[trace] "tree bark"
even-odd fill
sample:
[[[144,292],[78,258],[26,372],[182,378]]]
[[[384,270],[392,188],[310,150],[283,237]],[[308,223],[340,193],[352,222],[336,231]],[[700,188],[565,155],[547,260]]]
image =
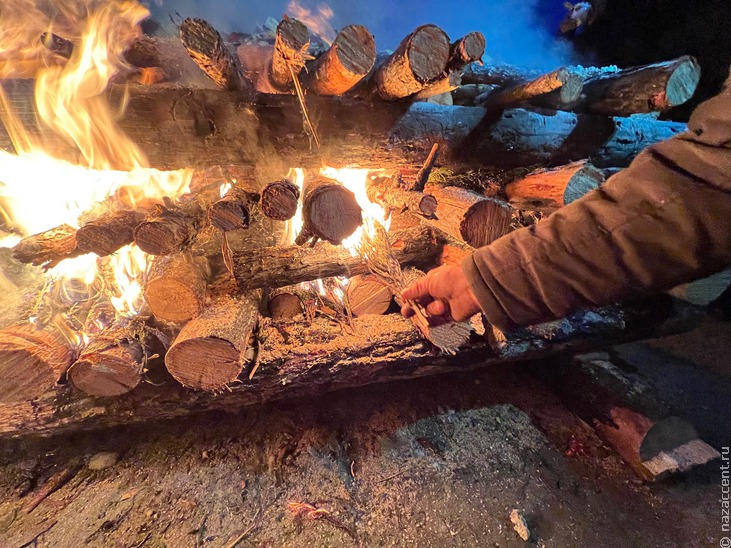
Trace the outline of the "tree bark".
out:
[[[418,28],[403,40],[396,50],[378,70],[375,76],[375,83],[378,93],[382,99],[389,101],[400,99],[413,94],[423,89],[427,84],[440,76],[446,69],[450,53],[450,45],[446,34],[439,28],[433,25],[425,25]]]
[[[447,68],[451,70],[457,69],[461,72],[466,65],[473,62],[480,62],[485,50],[486,43],[484,35],[480,32],[475,31],[469,33],[450,45],[450,57]]]
[[[372,176],[366,183],[366,191],[368,199],[372,202],[380,205],[386,210],[394,210],[400,212],[409,211],[427,217],[433,217],[437,209],[437,201],[434,196],[421,192],[405,190],[399,187],[398,176],[392,177],[384,177]]]
[[[258,329],[262,346],[258,358],[259,367],[252,378],[220,394],[187,390],[173,383],[157,386],[145,383],[126,395],[105,401],[102,407],[95,398],[81,397],[64,386],[48,392],[31,403],[0,404],[0,436],[8,438],[32,434],[44,436],[135,423],[158,423],[163,420],[213,409],[233,411],[248,405],[258,405],[263,402],[313,396],[340,389],[442,373],[450,374],[569,352],[574,353],[688,329],[700,322],[699,315],[685,316],[691,310],[658,306],[657,300],[620,309],[611,308],[568,320],[573,329],[568,337],[549,340],[542,336],[525,333],[518,337],[512,337],[493,351],[485,341],[476,340],[457,356],[434,356],[413,325],[396,314],[355,318],[353,335],[343,331],[340,326],[323,319],[316,319],[311,326],[298,321],[285,327],[266,322]]]
[[[691,98],[697,87],[700,77],[700,66],[693,56],[684,56],[674,60],[622,70],[618,72],[595,76],[584,83],[584,98],[578,108],[587,112],[615,116],[628,116],[632,114],[665,110],[684,103]]]
[[[319,121],[320,150],[311,150],[302,125],[302,116],[296,97],[289,95],[260,95],[253,105],[243,94],[221,90],[177,88],[162,84],[158,86],[129,88],[128,108],[119,125],[147,155],[151,166],[166,169],[237,164],[243,166],[262,165],[262,151],[279,166],[286,157],[286,166],[319,167],[324,163],[337,167],[357,164],[361,167],[380,168],[421,162],[435,141],[441,143],[441,166],[454,168],[484,164],[499,167],[513,167],[534,164],[557,165],[589,157],[598,166],[625,166],[643,147],[685,130],[685,124],[632,118],[605,118],[562,112],[543,114],[517,109],[498,113],[475,107],[441,106],[428,103],[380,102],[371,103],[350,97],[307,96],[310,114]],[[22,122],[34,134],[41,133],[53,152],[63,157],[74,153],[70,146],[38,127],[34,113],[32,83],[27,81],[3,81],[2,85],[13,109],[22,114]],[[0,127],[0,147],[13,151],[13,145],[4,129]],[[123,98],[119,86],[111,92],[113,103]]]
[[[518,209],[553,209],[562,207],[574,201],[590,191],[599,187],[605,180],[604,172],[596,168],[584,160],[555,168],[541,169],[532,172],[523,178],[507,184],[504,190],[511,204]]]
[[[153,257],[145,278],[144,291],[145,299],[151,311],[158,320],[176,323],[181,323],[189,320],[199,315],[203,309],[206,297],[206,279],[202,265],[188,253],[183,252],[175,255]]]
[[[355,317],[359,317],[369,314],[381,315],[385,313],[390,306],[392,299],[392,292],[386,285],[377,278],[371,275],[359,275],[351,278],[346,288],[347,302],[351,312]]]
[[[64,259],[76,257],[85,253],[78,248],[76,237],[76,229],[68,225],[60,226],[38,234],[29,236],[21,240],[13,249],[13,257],[20,262],[49,269],[54,267]]]
[[[272,182],[266,185],[261,193],[261,209],[265,216],[275,220],[285,221],[291,219],[296,213],[300,195],[300,190],[295,184],[287,180],[281,180]]]
[[[306,26],[296,19],[285,18],[277,26],[275,43],[269,76],[273,85],[281,89],[289,89],[293,83],[293,75],[297,76],[305,64],[309,42],[309,32]]]
[[[232,257],[234,273],[240,289],[245,290],[267,287],[273,288],[340,275],[351,276],[368,273],[368,268],[360,257],[353,257],[350,252],[341,247],[325,243],[321,243],[314,247],[280,247],[256,248],[238,251],[234,251]],[[431,230],[421,223],[407,229],[394,231],[392,222],[392,231],[388,234],[395,255],[401,264],[429,265],[434,263],[440,251],[440,247]]]
[[[583,81],[581,77],[566,68],[561,68],[498,93],[490,94],[481,106],[488,108],[506,108],[534,100],[538,101],[542,99],[547,102],[552,102],[554,107],[573,105],[578,101],[582,93]],[[549,98],[545,98],[551,94]]]
[[[94,253],[99,256],[107,256],[134,241],[133,231],[144,219],[145,214],[139,211],[119,210],[106,213],[86,223],[76,231],[76,240],[78,248],[82,253]]]
[[[491,243],[509,231],[512,218],[512,209],[506,204],[492,198],[488,198],[465,189],[451,186],[444,186],[432,183],[427,185],[426,190],[437,198],[437,210],[435,219],[430,219],[426,221],[453,237],[475,248],[481,247]]]
[[[256,289],[237,297],[229,295],[221,295],[197,317],[186,324],[168,351],[165,359],[166,367],[173,377],[183,385],[197,390],[220,391],[235,381],[244,369],[244,358],[251,334],[257,325],[262,292]]]
[[[180,37],[189,55],[211,80],[224,89],[241,91],[249,94],[253,92],[253,87],[251,83],[243,74],[239,65],[238,58],[230,52],[217,30],[204,20],[187,18],[182,23],[180,27]]]
[[[432,97],[448,93],[458,88],[461,83],[461,76],[459,70],[451,70],[448,75],[436,81],[413,95],[413,99],[420,101],[426,100]]]
[[[316,93],[322,95],[341,95],[347,92],[369,73],[375,64],[376,56],[376,50],[374,38],[365,27],[358,25],[348,25],[341,30],[329,50],[321,55],[313,64],[304,82],[304,86]]]
[[[56,332],[36,330],[30,323],[21,325],[6,327],[0,331],[0,390],[0,403],[32,400],[55,386],[74,360],[74,349]]]
[[[194,207],[186,208],[176,206],[168,207],[158,204],[152,213],[134,229],[134,241],[142,251],[152,255],[169,255],[179,251],[192,242],[200,227],[200,211],[196,211]]]
[[[521,84],[541,76],[541,71],[529,70],[511,65],[505,64],[483,64],[474,62],[467,65],[463,71],[462,78],[462,84],[480,84],[495,85],[506,88]]]
[[[335,180],[316,176],[304,182],[302,209],[303,229],[294,242],[298,245],[303,245],[312,238],[319,239],[338,245],[346,238],[354,233],[362,223],[361,209],[357,202],[354,194]]]
[[[259,199],[259,195],[250,188],[237,184],[231,188],[224,197],[210,205],[208,209],[208,219],[211,224],[223,232],[241,229],[248,228],[254,210]]]
[[[101,397],[122,395],[134,389],[142,379],[145,357],[144,343],[140,341],[141,325],[138,321],[125,320],[106,328],[94,337],[68,371],[69,380],[73,386],[87,395]]]

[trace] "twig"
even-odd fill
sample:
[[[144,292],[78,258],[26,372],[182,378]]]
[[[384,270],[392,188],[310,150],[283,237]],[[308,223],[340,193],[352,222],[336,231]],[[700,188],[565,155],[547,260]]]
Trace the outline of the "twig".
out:
[[[255,359],[254,364],[248,378],[252,380],[260,365],[261,351],[261,342],[257,336],[256,340],[257,346],[257,350]]]
[[[243,532],[233,541],[226,546],[226,548],[233,548],[254,530],[258,525],[257,520],[262,511],[260,507],[252,521],[251,525]]]
[[[292,64],[288,63],[288,67],[291,74],[302,113],[305,131],[314,139],[317,148],[320,148],[320,142],[316,131],[310,119],[304,97],[304,93],[299,82],[298,77],[293,68]]]
[[[29,514],[51,494],[67,483],[76,473],[80,467],[80,464],[75,464],[64,469],[50,477],[43,486],[35,497],[30,500],[23,508],[24,514]]]
[[[139,548],[147,542],[152,536],[152,532],[148,532],[148,534],[138,543],[132,546],[131,548]]]
[[[438,143],[434,143],[428,156],[424,164],[417,174],[416,178],[414,182],[409,190],[423,191],[424,187],[428,180],[432,169],[436,160],[439,146]]]
[[[33,537],[27,540],[21,542],[12,546],[12,548],[25,548],[30,545],[35,543],[36,540],[42,535],[46,533],[57,524],[57,520],[53,520],[43,527],[37,532],[33,534]]]

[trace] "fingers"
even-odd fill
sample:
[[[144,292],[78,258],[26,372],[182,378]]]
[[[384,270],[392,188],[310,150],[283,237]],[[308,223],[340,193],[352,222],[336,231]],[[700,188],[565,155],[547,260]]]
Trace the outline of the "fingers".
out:
[[[427,305],[426,308],[427,313],[431,316],[442,316],[447,314],[449,310],[448,304],[441,300],[434,300]]]
[[[401,313],[405,318],[409,318],[415,315],[415,313],[413,309],[410,305],[406,304],[401,308]]]
[[[402,291],[401,295],[404,300],[413,300],[417,301],[423,299],[431,299],[428,287],[429,283],[427,277],[423,276],[410,285]]]

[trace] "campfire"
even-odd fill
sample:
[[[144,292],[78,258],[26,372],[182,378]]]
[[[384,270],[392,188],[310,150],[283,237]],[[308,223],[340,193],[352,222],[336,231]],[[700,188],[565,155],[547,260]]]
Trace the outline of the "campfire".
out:
[[[599,185],[646,146],[683,130],[683,124],[658,120],[652,114],[688,100],[698,80],[698,64],[690,57],[624,71],[564,67],[546,74],[482,62],[487,40],[477,31],[452,41],[436,24],[418,27],[390,55],[379,55],[373,35],[362,25],[350,25],[329,37],[326,10],[316,16],[300,11],[256,35],[224,35],[200,19],[178,19],[179,38],[142,35],[139,25],[148,12],[134,1],[94,2],[50,15],[26,0],[8,9],[0,39],[0,93],[0,170],[4,239],[5,326],[0,332],[0,403],[0,432],[41,431],[103,415],[112,423],[145,419],[145,413],[180,414],[182,409],[226,407],[320,390],[432,373],[449,366],[472,366],[530,355],[593,336],[624,338],[628,317],[619,305],[515,334],[503,334],[474,317],[470,324],[432,325],[419,309],[412,324],[398,315],[399,292],[411,280],[436,265],[454,263],[512,230],[531,224]],[[59,407],[72,405],[74,420],[59,419]],[[113,404],[93,403],[131,392]],[[32,400],[33,417],[21,409]]]

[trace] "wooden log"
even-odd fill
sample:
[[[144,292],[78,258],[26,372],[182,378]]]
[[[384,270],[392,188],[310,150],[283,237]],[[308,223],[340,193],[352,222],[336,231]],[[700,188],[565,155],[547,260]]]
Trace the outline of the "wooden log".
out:
[[[263,189],[261,193],[261,209],[265,216],[275,220],[285,221],[291,219],[296,213],[299,201],[300,194],[300,190],[293,182],[286,180],[279,180],[267,184]]]
[[[485,341],[476,340],[457,356],[434,356],[412,323],[395,314],[354,318],[352,334],[326,319],[316,319],[311,325],[294,321],[286,326],[265,321],[259,328],[258,337],[262,343],[257,362],[259,366],[252,378],[219,394],[187,390],[170,382],[158,387],[144,382],[129,394],[105,400],[103,407],[96,398],[82,397],[67,387],[50,391],[32,402],[0,404],[0,438],[34,435],[44,436],[137,423],[159,424],[160,421],[210,410],[234,411],[246,405],[259,405],[264,402],[321,395],[335,390],[442,373],[451,374],[488,367],[496,371],[501,364],[513,370],[517,361],[544,358],[552,354],[576,353],[632,340],[640,340],[690,328],[700,321],[700,315],[684,316],[691,310],[660,306],[657,299],[642,304],[638,303],[620,308],[607,308],[567,320],[572,328],[568,337],[549,339],[528,333],[510,339],[493,351]]]
[[[651,390],[640,380],[623,372],[606,353],[593,353],[579,356],[550,368],[551,375],[536,371],[539,378],[555,391],[568,407],[589,424],[593,425],[600,437],[613,448],[643,479],[655,481],[674,473],[685,471],[719,457],[718,452],[699,439],[693,424],[670,414],[669,410],[654,397]]]
[[[414,180],[405,184],[406,189],[416,191],[423,191],[428,180],[437,158],[439,147],[439,143],[434,143],[423,165],[418,172]]]
[[[542,98],[546,102],[557,103],[553,106],[570,105],[575,104],[581,96],[583,85],[583,78],[567,68],[563,67],[556,70],[495,94],[490,94],[482,105],[488,108],[505,108],[533,100],[538,100]],[[549,98],[545,97],[551,94]]]
[[[260,198],[258,194],[254,192],[252,187],[248,185],[235,184],[224,197],[210,205],[208,209],[208,219],[211,224],[223,232],[241,229],[248,228],[254,209]]]
[[[437,210],[435,219],[428,219],[429,223],[457,239],[477,248],[488,245],[509,231],[512,218],[512,208],[503,202],[483,196],[462,188],[431,183],[425,189],[437,199]]]
[[[85,253],[78,248],[75,229],[69,225],[62,225],[41,233],[23,238],[13,249],[13,257],[20,262],[37,266],[42,266],[46,269],[52,268],[65,259],[79,256]]]
[[[142,251],[152,255],[169,255],[179,251],[192,242],[200,227],[200,220],[194,209],[174,206],[169,207],[158,204],[145,220],[134,229],[134,241]]]
[[[248,93],[253,93],[253,87],[250,81],[243,75],[238,62],[238,58],[229,51],[217,30],[204,20],[187,18],[181,24],[179,30],[181,39],[189,55],[211,80],[224,89],[242,91]]]
[[[304,182],[302,207],[303,229],[294,242],[298,245],[302,245],[313,238],[320,239],[336,245],[340,244],[342,240],[353,234],[362,222],[361,209],[357,202],[354,194],[336,181],[323,177],[313,177]]]
[[[404,39],[394,52],[375,74],[375,83],[378,93],[382,99],[389,101],[404,98],[421,90],[431,81],[439,77],[445,70],[449,61],[450,47],[447,35],[438,27],[434,25],[425,25],[418,28]]]
[[[290,321],[303,314],[304,311],[303,302],[310,299],[307,291],[301,284],[272,289],[269,293],[267,305],[268,312],[271,318],[276,321]]]
[[[431,84],[413,95],[413,99],[421,101],[440,95],[448,93],[458,88],[461,83],[461,75],[459,70],[451,70],[448,75]]]
[[[484,35],[480,32],[475,31],[469,33],[450,45],[450,56],[447,69],[452,70],[458,69],[460,73],[467,64],[475,62],[480,62],[485,50],[486,43]]]
[[[186,324],[166,354],[165,363],[168,370],[175,379],[183,385],[197,390],[220,391],[235,381],[244,369],[244,358],[251,334],[257,325],[262,292],[258,290],[248,292],[240,296],[222,295],[218,297],[205,309],[203,313]]]
[[[683,104],[693,96],[700,79],[700,65],[694,57],[688,55],[669,61],[630,68],[613,73],[601,74],[586,80],[584,84],[584,97],[579,108],[586,112],[616,116],[627,116],[637,113],[661,111]]]
[[[144,220],[145,214],[139,211],[119,210],[106,213],[92,220],[87,222],[76,231],[76,240],[78,248],[82,253],[94,253],[99,256],[106,256],[111,254],[134,241],[134,229]]]
[[[27,324],[12,326],[0,330],[0,390],[0,403],[32,400],[55,386],[73,362],[75,355],[72,348],[59,333],[46,330],[37,330],[28,322]]]
[[[359,317],[369,314],[381,315],[385,313],[390,306],[392,299],[392,292],[385,284],[373,275],[360,275],[350,278],[346,287],[347,302],[351,312],[355,317]]]
[[[124,320],[116,324],[106,328],[94,337],[82,352],[77,360],[68,371],[69,380],[73,386],[87,395],[103,397],[108,396],[118,396],[134,389],[141,381],[146,357],[143,342],[140,342],[141,322]]]
[[[434,196],[421,192],[409,191],[399,187],[398,176],[384,177],[373,175],[366,181],[366,192],[369,200],[380,205],[386,210],[394,210],[400,212],[409,211],[427,217],[433,217],[437,209],[437,201]]]
[[[335,246],[325,243],[320,243],[314,247],[281,247],[255,248],[233,252],[232,258],[234,274],[240,289],[245,290],[267,287],[275,288],[323,278],[343,275],[348,277],[368,273],[368,268],[360,257],[355,257],[348,251],[339,246]],[[389,237],[397,260],[403,264],[427,265],[433,264],[440,252],[440,248],[431,229],[422,223],[402,230],[394,230],[393,223]]]
[[[269,74],[270,82],[279,89],[290,89],[293,83],[293,77],[298,75],[305,64],[309,42],[309,31],[299,20],[286,17],[277,25],[275,44]]]
[[[308,108],[319,121],[320,151],[312,150],[303,129],[301,111],[296,97],[289,95],[260,95],[253,106],[244,94],[221,90],[181,88],[164,85],[128,88],[128,107],[119,125],[147,155],[152,166],[163,168],[198,167],[235,164],[246,166],[260,165],[263,149],[287,158],[287,166],[320,167],[324,162],[335,167],[350,165],[379,168],[420,162],[435,142],[441,143],[443,166],[457,168],[466,164],[511,167],[530,165],[558,165],[589,157],[596,166],[625,166],[643,147],[685,130],[685,124],[655,120],[596,117],[564,112],[546,114],[518,109],[497,113],[475,107],[441,106],[423,102],[369,102],[350,97],[323,97],[310,94],[307,98]],[[51,150],[62,156],[73,154],[73,149],[59,139],[44,133],[35,120],[32,81],[2,81],[2,85],[13,109],[24,114],[22,120],[32,133],[42,133]],[[0,147],[13,151],[13,144],[0,126]],[[113,104],[124,99],[121,88],[115,86],[111,92]]]
[[[507,184],[504,190],[511,204],[515,207],[521,209],[527,209],[560,208],[576,200],[585,194],[599,187],[605,180],[605,173],[583,160],[555,168],[539,169],[518,180]]]
[[[135,67],[142,68],[146,68],[159,67],[161,61],[159,51],[156,43],[152,38],[143,35],[134,39],[125,51],[123,55],[126,62]],[[73,42],[51,32],[45,32],[40,35],[41,43],[50,51],[59,56],[65,59],[69,59],[72,55],[74,50],[74,44]]]
[[[197,316],[202,312],[206,298],[206,279],[203,266],[188,253],[184,252],[167,256],[159,256],[152,259],[147,273],[145,277],[144,292],[145,299],[151,311],[159,320],[177,323],[185,322]]]
[[[343,28],[338,34],[330,49],[319,57],[309,70],[309,74],[303,83],[306,88],[320,95],[342,95],[352,88],[369,73],[375,64],[376,56],[376,50],[374,38],[365,27],[358,25],[350,25]]]
[[[507,64],[484,64],[475,62],[467,65],[463,70],[462,79],[463,84],[477,84],[496,85],[502,88],[510,87],[527,82],[541,76],[541,72],[536,70],[530,70]]]
[[[452,91],[453,104],[460,106],[474,106],[478,96],[485,95],[494,92],[498,89],[497,86],[485,84],[466,84],[462,83],[459,87]]]

